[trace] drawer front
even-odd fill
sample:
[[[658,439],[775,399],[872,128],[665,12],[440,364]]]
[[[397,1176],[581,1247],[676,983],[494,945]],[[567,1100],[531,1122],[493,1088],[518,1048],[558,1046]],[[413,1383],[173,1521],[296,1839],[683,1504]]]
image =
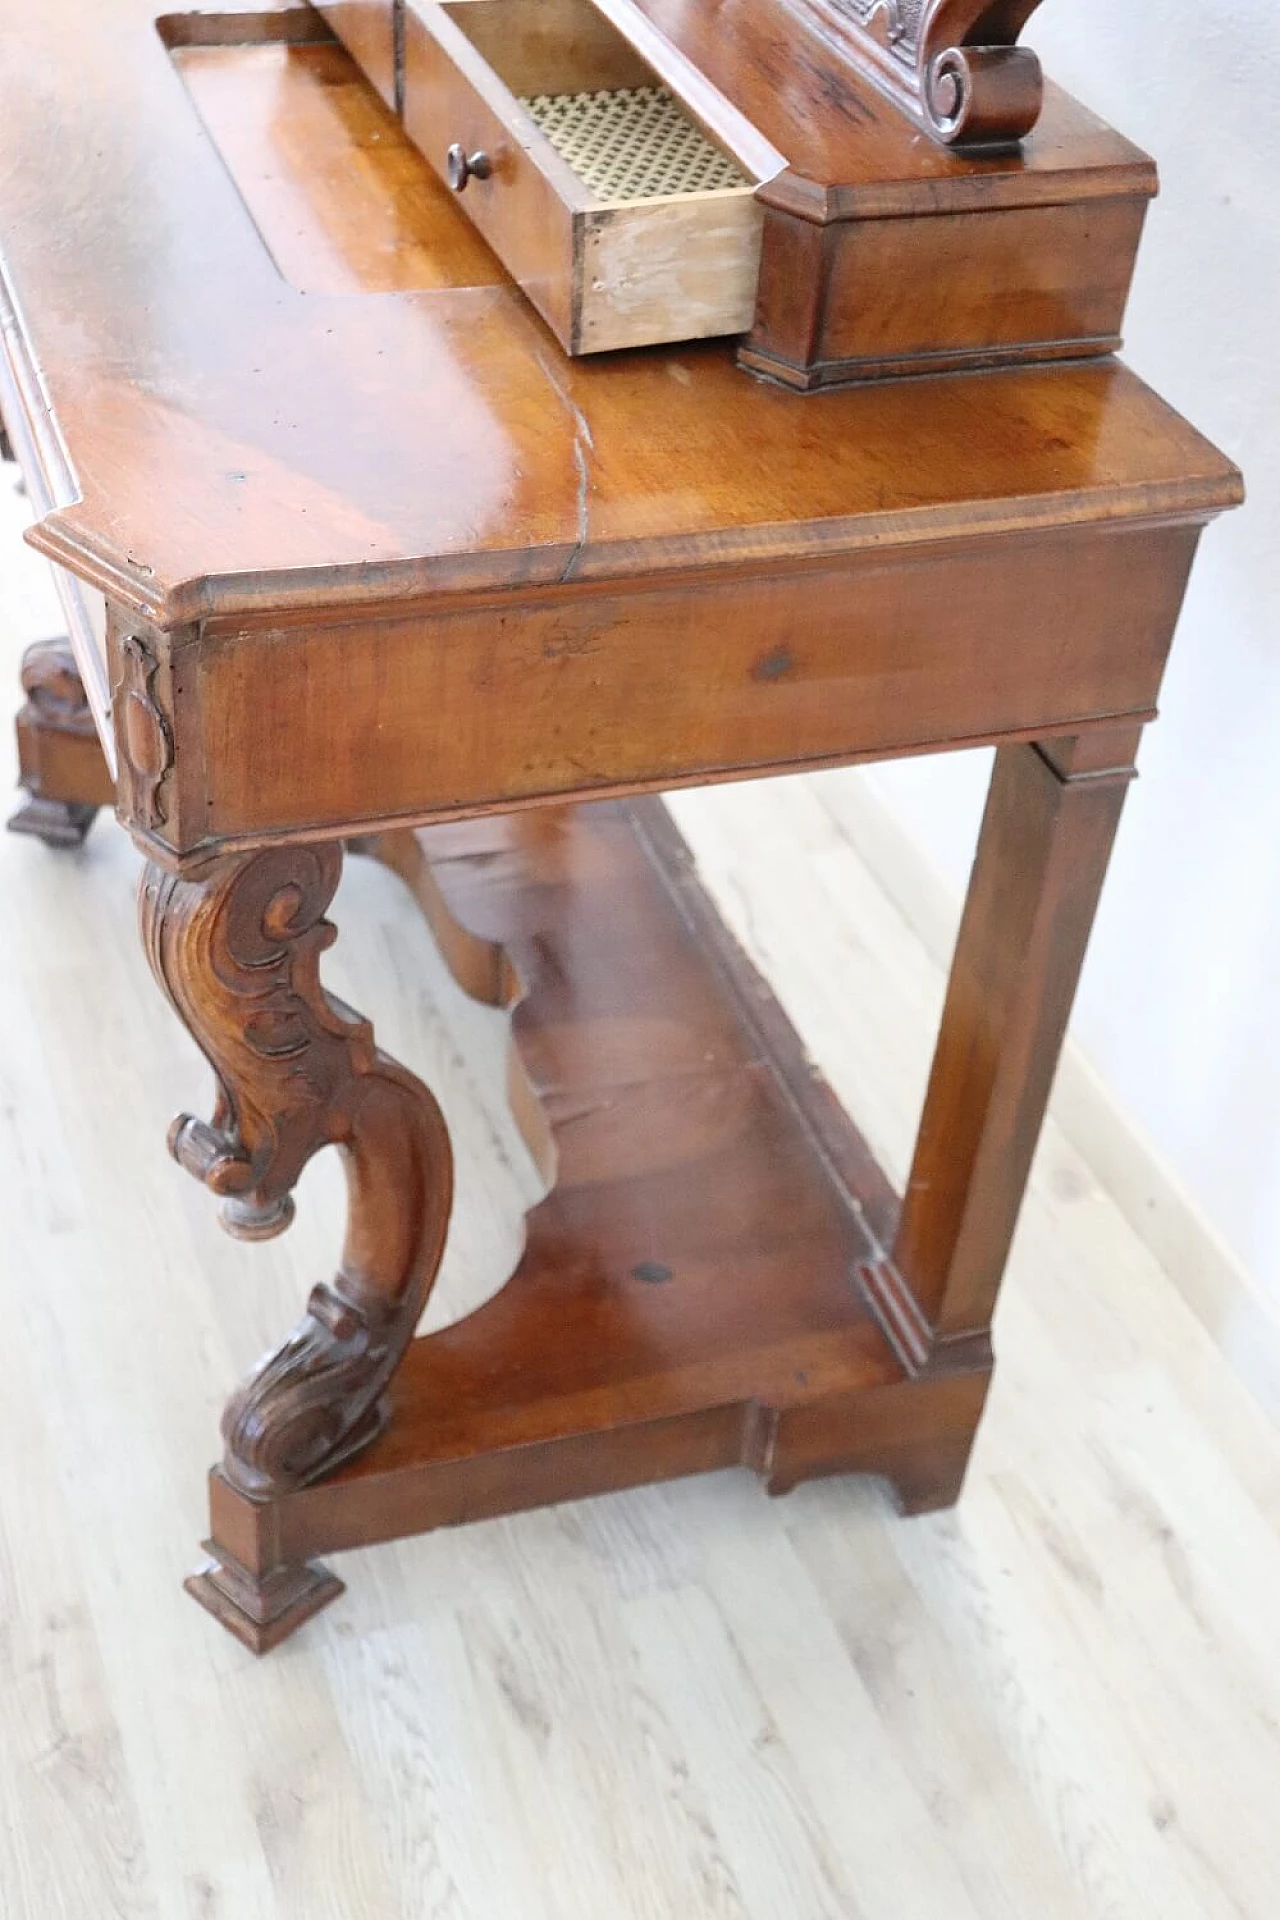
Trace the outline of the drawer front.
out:
[[[199,674],[183,678],[196,705],[189,763],[203,763],[199,832],[229,837],[474,809],[502,811],[539,798],[685,784],[736,773],[878,757],[1017,734],[1052,733],[1119,715],[1150,716],[1199,533],[1194,526],[1103,532],[1098,527],[867,552],[831,566],[693,579],[538,589],[434,614],[423,609],[377,624],[317,625],[230,637],[195,648]],[[256,760],[217,751],[250,706],[264,738],[289,738],[291,752]],[[325,768],[323,803],[314,769]]]
[[[316,0],[317,8],[387,104],[396,106],[395,0]]]
[[[761,249],[762,209],[749,193],[684,196],[591,211],[580,224],[579,316],[574,351],[588,352],[744,333],[754,318]]]
[[[449,180],[447,153],[456,145],[468,156],[485,153],[491,166],[488,178],[469,177],[459,198],[459,204],[569,352],[575,349],[574,253],[575,181],[571,171],[547,145],[492,73],[449,20],[432,7],[418,15],[410,5],[405,14],[403,118],[406,132],[443,180]]]

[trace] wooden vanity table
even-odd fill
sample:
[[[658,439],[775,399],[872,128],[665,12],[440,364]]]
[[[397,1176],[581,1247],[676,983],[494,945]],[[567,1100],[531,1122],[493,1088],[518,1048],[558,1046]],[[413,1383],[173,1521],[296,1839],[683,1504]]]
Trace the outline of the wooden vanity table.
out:
[[[212,1490],[210,1559],[190,1590],[252,1649],[266,1651],[341,1589],[313,1556],[473,1518],[740,1462],[778,1493],[817,1473],[885,1474],[908,1512],[956,1500],[991,1374],[991,1317],[1117,822],[1204,523],[1241,497],[1235,469],[1111,356],[1153,174],[1146,159],[1051,88],[1035,131],[966,154],[932,121],[966,95],[942,65],[892,71],[837,94],[810,86],[825,27],[772,1],[646,0],[631,36],[664,77],[684,73],[698,123],[752,171],[747,337],[595,353],[532,253],[534,214],[465,213],[534,149],[514,138],[454,196],[445,150],[478,153],[472,127],[435,126],[426,4],[236,5],[158,17],[152,0],[0,0],[1,406],[67,610],[69,639],[29,654],[19,726],[25,802],[13,824],[58,846],[80,842],[97,807],[112,806],[146,855],[140,926],[149,963],[218,1076],[211,1117],[175,1121],[172,1153],[218,1197],[224,1226],[249,1241],[283,1230],[307,1158],[336,1142],[350,1174],[349,1233],[335,1278],[319,1277],[299,1325],[230,1400]],[[999,749],[909,1185],[896,1196],[715,912],[656,793],[663,788],[984,743]],[[415,1338],[450,1219],[450,1143],[434,1098],[320,982],[344,848],[385,861],[411,886],[462,984],[511,1014],[511,1101],[549,1186],[515,1276],[485,1308],[439,1334]],[[996,90],[1025,115],[1028,72],[1020,50]]]

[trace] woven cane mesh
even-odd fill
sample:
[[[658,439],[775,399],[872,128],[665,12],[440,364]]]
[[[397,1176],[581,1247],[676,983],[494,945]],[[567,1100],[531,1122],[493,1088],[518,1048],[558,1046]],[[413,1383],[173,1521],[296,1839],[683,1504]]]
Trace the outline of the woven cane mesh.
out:
[[[661,86],[630,89],[536,96],[521,101],[548,140],[590,190],[604,202],[636,201],[664,196],[739,188],[749,184],[731,159],[720,153],[688,117],[672,94]]]

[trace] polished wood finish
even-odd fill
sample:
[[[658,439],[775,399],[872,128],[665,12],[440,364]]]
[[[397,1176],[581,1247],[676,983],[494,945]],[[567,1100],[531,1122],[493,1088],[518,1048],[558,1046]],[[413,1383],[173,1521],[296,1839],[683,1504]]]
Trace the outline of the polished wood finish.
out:
[[[376,1049],[369,1026],[323,990],[318,959],[335,934],[324,916],[341,872],[341,849],[331,845],[225,858],[186,878],[146,868],[139,897],[143,939],[155,975],[216,1071],[218,1095],[212,1123],[181,1115],[169,1135],[174,1158],[220,1198],[223,1227],[238,1238],[263,1241],[286,1229],[293,1216],[292,1188],[314,1152],[337,1144],[349,1175],[349,1222],[345,1251],[335,1280],[313,1287],[303,1320],[232,1396],[223,1418],[223,1477],[249,1502],[261,1505],[308,1484],[369,1444],[390,1418],[389,1384],[413,1335],[439,1265],[451,1202],[451,1150],[440,1109],[423,1084]],[[190,1588],[257,1652],[263,1652],[341,1590],[340,1582],[304,1570],[247,1573],[229,1565],[194,1578]]]
[[[138,0],[112,0],[110,32],[92,11],[73,63],[59,65],[34,16],[0,45],[14,126],[4,198],[6,265],[29,329],[40,333],[42,409],[21,328],[10,334],[17,403],[36,428],[52,414],[75,453],[75,485],[44,429],[30,459],[50,480],[33,542],[123,605],[171,627],[194,619],[276,617],[292,605],[359,609],[439,593],[674,572],[931,542],[990,529],[1198,518],[1239,496],[1231,465],[1115,364],[1018,372],[982,385],[961,381],[840,391],[812,410],[737,377],[725,347],[565,364],[518,292],[501,284],[356,300],[346,291],[296,293],[281,276]],[[246,144],[271,151],[281,185],[310,221],[318,204],[367,203],[384,178],[402,217],[404,245],[427,245],[440,220],[403,191],[406,157],[383,142],[359,152],[341,124],[320,147],[323,175],[293,142],[294,101],[327,85],[306,45],[276,48],[277,110]],[[39,115],[29,115],[25,60],[53,63],[70,98],[142,108],[110,114],[131,196],[127,248],[77,201],[59,209],[67,248],[53,257],[41,241],[50,208]],[[173,284],[204,290],[177,325],[144,337],[132,323],[139,304],[161,313]],[[86,369],[79,330],[86,317],[120,350]],[[245,115],[270,103],[247,88]],[[74,293],[57,263],[75,260]]]
[[[526,1252],[507,1286],[484,1310],[411,1346],[398,1379],[399,1417],[373,1445],[315,1486],[249,1490],[232,1457],[212,1476],[213,1551],[224,1625],[230,1581],[251,1576],[286,1590],[312,1555],[523,1507],[730,1464],[749,1465],[777,1493],[819,1473],[867,1469],[888,1474],[913,1512],[953,1500],[990,1377],[990,1346],[979,1340],[938,1366],[900,1354],[856,1282],[890,1232],[896,1205],[867,1149],[809,1064],[776,1001],[722,927],[660,802],[604,805],[390,836],[367,845],[420,892],[434,928],[459,920],[445,951],[502,954],[489,986],[501,1003],[514,999],[514,1100],[536,1159],[556,1176],[551,1192],[529,1217]],[[473,963],[461,958],[463,981],[478,985]]]
[[[822,0],[798,9],[788,0],[732,0],[710,9],[693,0],[635,0],[639,11],[717,93],[729,99],[786,164],[761,178],[758,194],[766,212],[756,319],[742,350],[743,365],[803,390],[901,374],[1092,356],[1117,347],[1146,209],[1158,185],[1150,158],[1050,84],[1035,132],[1010,152],[962,153],[931,138],[867,77],[867,62],[840,56]],[[955,23],[962,8],[930,8],[928,33]],[[1004,22],[1027,10],[1004,7]],[[879,79],[898,70],[892,55]]]
[[[1113,361],[860,387],[812,401],[741,377],[724,345],[567,361],[515,287],[470,274],[464,219],[312,14],[258,7],[250,15],[159,35],[140,0],[88,8],[70,45],[42,17],[0,0],[0,78],[14,118],[13,161],[0,180],[6,411],[38,511],[31,542],[109,601],[106,624],[75,635],[76,660],[116,776],[117,811],[149,858],[142,917],[152,965],[219,1077],[213,1123],[182,1119],[173,1147],[252,1237],[287,1224],[294,1180],[320,1145],[339,1144],[353,1171],[347,1255],[296,1331],[230,1403],[213,1491],[213,1557],[195,1591],[250,1646],[270,1646],[337,1591],[310,1555],[449,1521],[741,1460],[779,1489],[819,1472],[883,1472],[912,1510],[956,1497],[990,1375],[989,1319],[1123,791],[1158,689],[1200,529],[1241,493],[1232,465]],[[899,1204],[712,911],[659,810],[621,804],[639,790],[989,740],[998,767],[911,1184]],[[342,840],[373,851],[410,881],[467,987],[513,1010],[512,1103],[553,1190],[534,1214],[518,1276],[470,1321],[413,1340],[449,1208],[448,1145],[433,1099],[319,983]],[[48,166],[51,92],[95,163],[76,194]],[[1028,206],[1053,205],[1053,100],[1015,178]],[[935,174],[938,206],[959,210],[978,176]],[[960,160],[915,136],[926,170],[1006,164]]]
[[[361,672],[369,641],[362,626],[316,614],[277,617],[268,647],[253,626],[172,639],[174,734],[200,771],[198,792],[179,792],[157,837],[180,852],[211,836],[238,844],[283,827],[303,835],[319,827],[509,807],[595,789],[636,790],[929,748],[944,728],[956,742],[1036,734],[1048,725],[1150,717],[1196,539],[1196,528],[1035,531],[1013,541],[890,542],[800,568],[749,561],[730,571],[657,575],[622,586],[567,585],[409,608],[379,622],[379,674]],[[291,755],[236,757],[219,750],[250,707],[265,739],[290,737]],[[320,792],[310,771],[319,763],[328,770]]]
[[[100,806],[114,804],[115,796],[92,715],[71,648],[64,640],[33,643],[24,656],[21,681],[26,701],[16,719],[20,780],[25,799],[7,823],[11,831],[32,835],[55,847],[74,848],[82,844]]]
[[[1144,155],[1055,88],[1044,89],[1035,55],[1013,44],[1037,1],[946,0],[906,10],[869,0],[628,0],[404,0],[401,89],[407,128],[443,175],[447,141],[499,156],[489,186],[466,206],[567,350],[577,352],[750,328],[742,364],[802,390],[891,375],[1094,355],[1116,348],[1156,169]],[[581,184],[518,105],[514,93],[637,84],[656,75],[755,183],[766,214],[746,253],[740,208],[719,207],[723,233],[693,206],[625,210],[630,235],[612,267],[593,244],[614,233],[624,210],[592,215]],[[738,321],[729,292],[748,277],[756,292],[754,323]],[[584,305],[589,295],[610,319],[592,326]]]
[[[1117,348],[1147,205],[1157,189],[1156,169],[1148,157],[1051,84],[1035,131],[1009,152],[963,153],[920,135],[916,123],[834,48],[819,0],[799,11],[790,0],[729,0],[711,9],[694,0],[634,0],[635,9],[694,76],[686,96],[699,118],[727,99],[783,164],[770,169],[757,160],[758,197],[766,209],[756,320],[741,352],[743,365],[802,390],[903,374],[1094,356]],[[958,18],[954,8],[932,10],[931,29]],[[1000,9],[1006,24],[1026,9]],[[632,0],[602,0],[612,12]]]
[[[596,193],[557,151],[521,101],[533,95],[654,86],[660,80],[588,0],[408,0],[404,17],[403,115],[406,131],[456,192],[466,191],[464,211],[490,243],[567,352],[577,354],[740,333],[750,325],[759,271],[761,218],[748,177],[737,188],[626,200]],[[477,171],[465,158],[475,152],[483,162]]]
[[[401,83],[402,52],[400,22],[401,0],[317,0],[316,10],[343,41],[361,68],[390,107],[398,110],[402,100]]]
[[[178,49],[172,57],[192,100],[232,176],[276,266],[294,288],[311,296],[377,292],[395,293],[508,284],[507,273],[470,223],[458,217],[456,202],[405,137],[397,121],[337,46],[318,44],[288,52],[276,43],[255,48],[221,44]],[[308,190],[300,192],[299,167],[289,153],[309,156]]]
[[[341,874],[341,848],[325,845],[220,860],[187,878],[147,868],[140,896],[143,939],[154,973],[215,1069],[219,1096],[211,1124],[183,1114],[169,1137],[174,1158],[222,1200],[221,1222],[237,1238],[264,1240],[286,1229],[293,1216],[292,1189],[311,1155],[328,1145],[339,1146],[349,1171],[350,1218],[345,1252],[336,1280],[313,1289],[303,1322],[233,1398],[224,1421],[225,1473],[249,1499],[266,1499],[304,1485],[368,1443],[389,1417],[385,1392],[423,1309],[440,1260],[452,1195],[449,1141],[437,1103],[419,1081],[377,1051],[368,1024],[326,994],[319,982],[319,957],[335,935],[324,914]]]
[[[866,1278],[910,1352],[943,1351],[987,1335],[1123,803],[1141,730],[1126,728],[1002,750],[997,755],[918,1139],[891,1256]]]
[[[714,115],[723,99],[754,129],[760,146],[757,169],[766,186],[765,198],[806,211],[813,221],[888,218],[927,211],[930,199],[939,213],[953,214],[1154,192],[1156,177],[1153,160],[1050,82],[1046,85],[1044,110],[1036,129],[1015,154],[967,155],[919,135],[919,130],[876,89],[865,86],[847,65],[832,64],[831,41],[800,17],[793,0],[724,0],[712,8],[691,0],[598,0],[615,21],[637,16],[650,25],[655,62],[664,42],[682,57],[697,117]],[[771,180],[764,157],[771,152],[783,163]]]
[[[791,229],[761,288],[755,328],[740,352],[741,363],[804,391],[839,384],[853,377],[879,377],[1095,355],[1117,349],[1147,203],[1145,195],[1059,206],[1015,208],[989,219],[976,237],[968,215],[947,220],[933,214],[890,221],[849,222],[839,228],[801,230],[785,211],[769,214],[777,229]],[[790,262],[798,245],[816,249],[813,312],[796,308]]]
[[[1038,59],[1016,42],[1041,0],[797,0],[801,10],[810,12],[846,46],[859,68],[873,77],[894,100],[904,103],[930,134],[947,144],[966,149],[1001,148],[1018,142],[1035,127],[1043,102],[1043,83]]]
[[[0,1515],[17,1574],[0,1649],[5,1820],[0,1887],[5,1920],[348,1919],[422,1914],[431,1888],[451,1920],[708,1920],[711,1913],[775,1920],[1185,1920],[1270,1914],[1275,1854],[1268,1785],[1280,1775],[1280,1666],[1271,1656],[1280,1597],[1276,1528],[1280,1435],[1280,1353],[1243,1293],[1214,1332],[1213,1272],[1165,1270],[1090,1161],[1050,1119],[996,1323],[1000,1363],[958,1514],[903,1523],[880,1482],[836,1477],[769,1501],[749,1471],[688,1478],[332,1558],[349,1594],[258,1666],[177,1591],[228,1369],[288,1318],[328,1256],[318,1221],[340,1203],[340,1170],[315,1163],[294,1230],[268,1248],[243,1248],[215,1233],[198,1193],[159,1154],[166,1090],[198,1089],[186,1039],[144,980],[129,906],[136,861],[123,836],[96,829],[82,879],[23,842],[0,843],[0,992],[22,1012],[0,1041],[14,1148],[1,1161]],[[928,1008],[940,1003],[946,968],[843,832],[877,804],[856,775],[711,790],[676,801],[683,832],[863,1128],[904,1174]],[[438,991],[407,893],[350,861],[342,937],[324,964],[347,999],[394,1012],[401,1057],[424,1061],[457,1127],[456,1255],[437,1292],[434,1325],[487,1301],[532,1185],[508,1141],[493,1019]],[[0,486],[0,678],[15,686],[28,580],[15,504]]]

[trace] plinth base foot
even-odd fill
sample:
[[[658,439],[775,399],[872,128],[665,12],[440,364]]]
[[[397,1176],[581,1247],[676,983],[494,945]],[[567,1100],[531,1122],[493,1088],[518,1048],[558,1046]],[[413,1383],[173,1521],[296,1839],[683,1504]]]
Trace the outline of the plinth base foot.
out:
[[[77,849],[82,846],[98,810],[96,806],[50,799],[37,795],[28,796],[8,821],[8,829],[13,832],[32,836],[57,849]]]
[[[274,1569],[261,1577],[240,1566],[212,1542],[205,1543],[211,1559],[184,1581],[185,1590],[256,1656],[266,1654],[344,1591],[344,1583],[324,1566],[309,1563]]]
[[[947,1510],[957,1505],[961,1495],[969,1461],[972,1439],[968,1438],[954,1455],[943,1454],[907,1469],[897,1469],[887,1475],[897,1512],[904,1517],[918,1517]]]

